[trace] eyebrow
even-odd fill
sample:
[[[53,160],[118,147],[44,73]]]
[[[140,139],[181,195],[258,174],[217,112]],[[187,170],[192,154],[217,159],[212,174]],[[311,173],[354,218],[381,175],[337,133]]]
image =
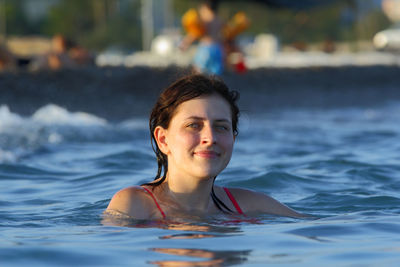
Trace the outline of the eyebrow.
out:
[[[196,116],[191,116],[185,119],[186,120],[206,120],[205,118]],[[222,118],[221,119],[217,119],[214,121],[221,122],[226,122],[231,123],[231,120],[226,119]]]

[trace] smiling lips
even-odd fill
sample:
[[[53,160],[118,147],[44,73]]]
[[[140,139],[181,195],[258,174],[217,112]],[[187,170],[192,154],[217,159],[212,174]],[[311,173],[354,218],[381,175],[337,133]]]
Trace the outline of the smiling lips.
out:
[[[210,159],[219,157],[220,155],[221,154],[214,151],[206,150],[202,150],[204,151],[200,151],[193,153],[197,156],[204,158],[210,158]]]

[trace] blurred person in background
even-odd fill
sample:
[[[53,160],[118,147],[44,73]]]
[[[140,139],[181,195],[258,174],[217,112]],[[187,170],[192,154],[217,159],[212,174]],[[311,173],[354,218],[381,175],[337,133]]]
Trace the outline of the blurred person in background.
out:
[[[32,70],[58,70],[62,68],[69,68],[74,67],[74,63],[72,59],[68,56],[68,43],[66,39],[63,35],[58,34],[54,35],[51,41],[51,51],[34,59],[32,63]]]
[[[82,48],[71,41],[66,39],[63,35],[58,34],[54,35],[51,41],[51,51],[33,60],[32,65],[32,70],[59,70],[63,68],[74,68],[82,65],[93,64],[94,58],[86,49]]]
[[[184,28],[187,33],[180,45],[181,49],[185,50],[196,41],[200,41],[193,61],[196,71],[215,74],[222,74],[224,67],[223,35],[222,31],[225,23],[219,17],[217,13],[219,2],[210,0],[208,1],[203,1],[197,9],[190,9],[183,15],[182,22]]]
[[[193,61],[195,69],[199,72],[221,75],[225,66],[238,72],[243,72],[246,68],[244,64],[244,58],[242,53],[236,43],[236,37],[249,27],[249,21],[243,12],[239,12],[228,22],[223,21],[218,15],[219,0],[203,1],[197,9],[192,8],[185,13],[182,19],[182,24],[187,34],[183,39],[180,46],[181,50],[185,50],[192,45],[197,40],[199,44]]]
[[[90,51],[79,45],[74,42],[70,41],[69,44],[68,54],[70,58],[74,61],[74,63],[80,66],[89,65],[94,65],[95,63],[95,56]]]

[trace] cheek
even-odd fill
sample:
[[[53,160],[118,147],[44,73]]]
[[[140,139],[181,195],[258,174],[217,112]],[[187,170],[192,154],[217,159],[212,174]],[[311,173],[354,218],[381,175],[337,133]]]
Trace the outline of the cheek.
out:
[[[198,135],[199,134],[188,133],[190,132],[181,131],[183,132],[178,132],[174,135],[173,136],[172,149],[177,151],[181,151],[183,149],[188,150],[192,148],[198,144],[200,139]]]
[[[221,136],[220,141],[220,145],[224,147],[224,149],[228,152],[233,150],[234,140],[233,135],[228,134],[228,135]]]

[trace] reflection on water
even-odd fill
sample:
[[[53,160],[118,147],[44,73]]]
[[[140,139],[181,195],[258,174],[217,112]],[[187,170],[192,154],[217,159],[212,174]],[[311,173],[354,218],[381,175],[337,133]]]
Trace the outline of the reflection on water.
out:
[[[245,262],[251,251],[250,250],[244,251],[217,251],[198,249],[176,248],[153,248],[150,250],[157,252],[165,254],[197,258],[206,259],[204,260],[196,260],[192,261],[186,260],[169,260],[153,261],[149,263],[153,264],[160,266],[224,266],[228,265],[239,264]]]
[[[107,212],[103,215],[102,224],[107,225],[128,227],[137,228],[158,228],[177,231],[179,233],[164,235],[159,237],[160,240],[183,239],[197,239],[225,237],[241,234],[242,232],[239,222],[235,221],[237,225],[232,225],[232,220],[196,220],[193,222],[184,221],[152,220],[136,220],[124,214],[114,212],[111,214]],[[235,251],[231,250],[219,251],[189,248],[151,248],[148,250],[164,254],[173,255],[175,256],[197,258],[193,261],[185,259],[163,260],[152,261],[148,263],[160,266],[223,266],[244,263],[252,250]],[[199,258],[204,260],[199,260]]]
[[[138,220],[117,211],[107,211],[103,213],[101,224],[108,226],[117,226],[139,228],[157,228],[180,231],[190,231],[201,232],[202,234],[190,234],[192,238],[199,237],[197,238],[211,237],[215,237],[220,234],[242,233],[240,226],[241,223],[261,223],[257,220],[245,219],[241,220],[221,219],[216,220],[206,219],[192,218],[192,221],[188,218],[178,218],[173,221],[171,220]],[[162,238],[167,239],[168,237],[173,238],[187,239],[187,232],[182,235],[173,235]],[[205,231],[209,234],[203,234]],[[217,233],[215,234],[210,234],[211,233]]]
[[[225,226],[224,225],[220,226],[217,225],[207,224],[207,222],[202,223],[198,222],[178,222],[174,221],[176,222],[166,222],[165,221],[163,229],[182,231],[189,231],[206,232],[211,233],[209,232],[220,233],[237,233],[241,232],[241,231],[239,227]]]
[[[160,237],[160,239],[197,239],[206,238],[219,237],[219,235],[212,234],[194,233],[185,233],[181,234],[167,235]]]

